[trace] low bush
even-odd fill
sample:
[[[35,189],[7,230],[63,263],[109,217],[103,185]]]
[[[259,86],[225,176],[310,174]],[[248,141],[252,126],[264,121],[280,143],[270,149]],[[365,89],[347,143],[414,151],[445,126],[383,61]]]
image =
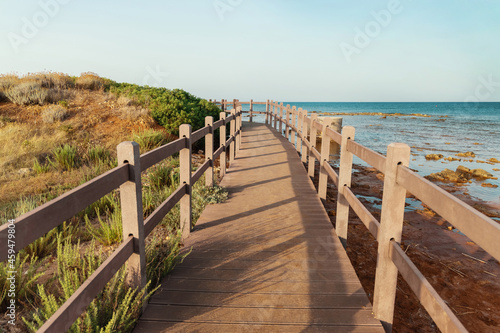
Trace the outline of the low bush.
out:
[[[37,104],[42,105],[49,101],[49,93],[47,89],[43,89],[40,83],[34,82],[24,82],[10,88],[4,92],[7,98],[12,102],[19,105],[30,105]]]
[[[69,115],[69,113],[67,109],[60,105],[51,105],[43,110],[42,113],[42,119],[45,123],[49,123],[60,122],[66,119]]]
[[[52,88],[61,89],[66,89],[74,87],[74,80],[70,76],[63,73],[42,72],[40,73],[29,74],[25,76],[20,80],[26,81],[30,81],[39,83],[43,88],[47,88],[52,89]]]
[[[82,73],[80,77],[77,78],[75,83],[77,88],[81,89],[94,90],[99,90],[104,88],[104,86],[105,80],[98,75],[94,73],[88,72],[84,73]]]

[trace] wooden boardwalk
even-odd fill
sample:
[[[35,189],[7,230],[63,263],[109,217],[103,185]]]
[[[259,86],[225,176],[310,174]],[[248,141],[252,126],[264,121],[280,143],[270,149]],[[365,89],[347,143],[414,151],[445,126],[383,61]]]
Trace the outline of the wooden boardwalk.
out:
[[[229,199],[223,204],[207,206],[185,246],[193,249],[189,255],[162,284],[150,301],[134,332],[384,332],[380,322],[373,318],[371,305],[337,236],[294,147],[283,137],[265,125],[244,123],[241,150],[221,184],[231,193]]]

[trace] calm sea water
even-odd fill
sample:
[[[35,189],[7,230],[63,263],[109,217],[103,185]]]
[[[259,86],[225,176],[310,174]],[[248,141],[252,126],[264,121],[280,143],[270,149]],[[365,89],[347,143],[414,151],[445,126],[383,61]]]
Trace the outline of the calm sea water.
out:
[[[393,142],[402,142],[408,144],[411,148],[412,156],[410,167],[417,170],[419,174],[424,176],[434,172],[442,171],[446,168],[454,170],[461,164],[471,169],[481,168],[491,173],[496,177],[500,177],[500,172],[493,169],[500,169],[500,164],[492,165],[478,162],[493,158],[500,160],[500,103],[478,103],[474,104],[460,103],[333,103],[311,102],[284,102],[284,104],[295,105],[311,112],[330,114],[341,113],[375,113],[390,114],[399,113],[407,115],[414,114],[425,114],[431,117],[405,116],[388,116],[383,119],[383,115],[335,115],[343,118],[343,124],[356,127],[356,141],[376,151],[385,154],[387,145]],[[499,204],[500,199],[500,180],[487,180],[486,182],[499,186],[498,188],[486,188],[481,186],[481,182],[474,181],[465,188],[472,196]],[[431,153],[441,154],[445,157],[456,157],[455,153],[471,151],[477,155],[473,162],[457,161],[450,162],[441,160],[437,161],[427,161],[424,156]],[[265,110],[265,106],[257,105],[255,111]],[[364,164],[361,160],[355,158],[355,163]],[[261,122],[264,117],[257,117]]]

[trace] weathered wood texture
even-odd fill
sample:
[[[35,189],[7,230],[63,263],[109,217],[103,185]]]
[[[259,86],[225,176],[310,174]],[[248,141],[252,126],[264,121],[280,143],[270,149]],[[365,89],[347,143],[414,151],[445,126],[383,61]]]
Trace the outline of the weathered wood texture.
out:
[[[185,249],[192,249],[191,253],[162,284],[162,288],[154,295],[134,332],[245,332],[249,331],[278,332],[384,332],[380,322],[374,319],[371,306],[307,174],[294,147],[283,137],[263,124],[245,123],[241,150],[222,182],[231,195],[224,204],[207,206],[190,237],[186,240]]]

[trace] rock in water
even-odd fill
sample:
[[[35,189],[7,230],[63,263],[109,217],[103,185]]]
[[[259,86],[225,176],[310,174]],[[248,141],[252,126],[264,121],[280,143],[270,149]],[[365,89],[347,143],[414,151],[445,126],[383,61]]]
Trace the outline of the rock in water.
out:
[[[443,156],[442,154],[429,154],[424,157],[428,160],[438,160],[444,157]]]
[[[465,157],[474,157],[476,156],[474,152],[468,151],[464,153],[459,153],[454,156]]]
[[[472,177],[478,178],[481,179],[488,179],[493,177],[494,176],[490,173],[482,169],[475,169],[471,170]]]

